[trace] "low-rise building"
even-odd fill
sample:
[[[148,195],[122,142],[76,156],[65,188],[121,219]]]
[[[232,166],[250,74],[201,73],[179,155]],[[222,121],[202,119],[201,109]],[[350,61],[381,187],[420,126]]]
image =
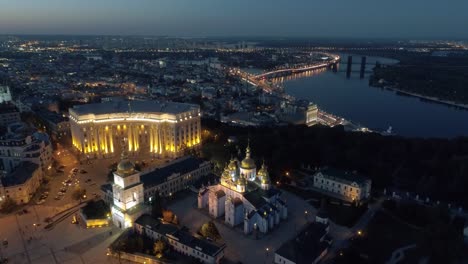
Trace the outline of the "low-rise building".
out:
[[[179,191],[186,189],[204,177],[210,175],[212,168],[211,162],[190,156],[185,156],[187,157],[180,158],[173,161],[163,167],[145,173],[141,173],[141,181],[144,187],[144,193],[145,201],[147,201],[157,193],[162,196],[171,196]],[[111,185],[107,184],[100,187],[103,193],[104,201],[110,203],[113,197]]]
[[[321,217],[317,217],[315,221],[310,224],[293,239],[285,243],[275,252],[274,259],[274,264],[316,264],[327,254],[330,244],[327,238],[329,228],[328,217],[325,218]]]
[[[110,221],[110,212],[109,208],[106,203],[102,200],[96,201],[92,200],[85,206],[81,208],[78,215],[79,219],[79,223],[84,227],[88,228],[101,227],[108,226]]]
[[[13,200],[18,204],[24,204],[28,203],[40,185],[44,175],[40,168],[40,166],[34,163],[27,161],[23,161],[12,171],[1,178],[0,193],[0,201],[10,197]]]
[[[211,241],[182,229],[180,229],[175,225],[163,222],[148,215],[143,215],[135,221],[134,226],[135,231],[140,235],[144,235],[156,241],[160,239],[166,241],[172,249],[182,254],[195,258],[200,262],[210,264],[219,263],[224,256],[224,250],[226,246],[225,244],[219,244]]]
[[[170,196],[180,191],[188,188],[200,179],[210,174],[212,170],[212,166],[211,162],[191,156],[187,156],[182,158],[175,160],[163,167],[154,170],[144,174],[141,177],[145,190],[145,198],[148,199],[153,196],[158,192],[161,196]]]
[[[371,190],[371,180],[363,176],[353,172],[349,172],[332,168],[325,168],[320,170],[313,175],[313,188],[327,195],[347,201],[354,201],[358,202],[369,198]]]
[[[11,124],[16,123],[21,121],[19,109],[18,111],[17,107],[12,104],[8,103],[1,103],[0,106],[0,126],[6,127]]]

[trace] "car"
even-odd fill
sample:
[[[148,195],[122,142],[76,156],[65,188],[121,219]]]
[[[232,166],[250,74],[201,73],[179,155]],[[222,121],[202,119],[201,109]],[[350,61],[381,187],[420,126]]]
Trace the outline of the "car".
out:
[[[53,198],[56,200],[60,200],[61,198],[61,196],[58,196],[58,195]]]
[[[73,168],[72,172],[74,173],[78,172],[78,168]]]
[[[57,196],[58,194],[58,196],[62,196],[66,193],[62,192],[58,192]]]
[[[59,190],[62,192],[66,192],[67,190],[67,188],[63,187]]]
[[[89,177],[88,179],[85,180],[85,183],[88,183],[92,181]]]
[[[39,205],[44,203],[45,201],[45,199],[42,199],[38,201],[37,200],[36,204]]]
[[[81,169],[80,172],[82,174],[86,174],[88,172],[85,170]]]

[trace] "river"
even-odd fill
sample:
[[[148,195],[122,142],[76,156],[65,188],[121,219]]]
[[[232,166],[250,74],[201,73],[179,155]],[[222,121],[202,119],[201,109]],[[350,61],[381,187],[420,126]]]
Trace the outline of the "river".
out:
[[[433,102],[423,101],[415,97],[403,96],[391,91],[369,86],[369,78],[370,72],[366,72],[366,77],[360,80],[359,71],[360,65],[353,64],[350,78],[346,77],[346,65],[347,55],[341,54],[342,62],[337,73],[330,70],[323,70],[307,74],[301,74],[280,80],[287,93],[299,99],[306,99],[315,103],[325,111],[337,115],[373,130],[382,131],[392,126],[393,132],[399,135],[409,137],[445,137],[468,136],[468,111]],[[387,58],[367,57],[367,62],[372,65],[367,65],[366,71],[370,71],[377,60],[383,64],[397,63],[395,61]],[[353,56],[353,61],[359,63],[361,56]]]

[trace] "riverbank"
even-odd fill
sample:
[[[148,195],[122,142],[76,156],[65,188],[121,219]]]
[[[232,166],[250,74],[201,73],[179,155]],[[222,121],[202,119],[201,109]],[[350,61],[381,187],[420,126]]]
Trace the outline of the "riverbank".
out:
[[[374,86],[372,87],[382,88],[388,90],[393,91],[396,93],[419,98],[425,100],[437,103],[455,107],[463,109],[468,110],[468,104],[462,104],[451,101],[439,99],[440,98],[427,96],[421,94],[413,93],[396,88],[387,86],[382,87]]]

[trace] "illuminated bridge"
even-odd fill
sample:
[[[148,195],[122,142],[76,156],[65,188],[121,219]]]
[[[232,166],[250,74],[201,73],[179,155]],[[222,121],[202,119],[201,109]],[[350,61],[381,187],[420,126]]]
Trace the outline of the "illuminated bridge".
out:
[[[297,67],[280,69],[275,70],[256,75],[253,77],[256,79],[263,79],[281,76],[281,75],[297,73],[314,70],[318,69],[331,67],[340,61],[340,57],[335,55],[334,54],[333,59],[332,59],[326,62],[318,63],[317,64],[303,65]]]

